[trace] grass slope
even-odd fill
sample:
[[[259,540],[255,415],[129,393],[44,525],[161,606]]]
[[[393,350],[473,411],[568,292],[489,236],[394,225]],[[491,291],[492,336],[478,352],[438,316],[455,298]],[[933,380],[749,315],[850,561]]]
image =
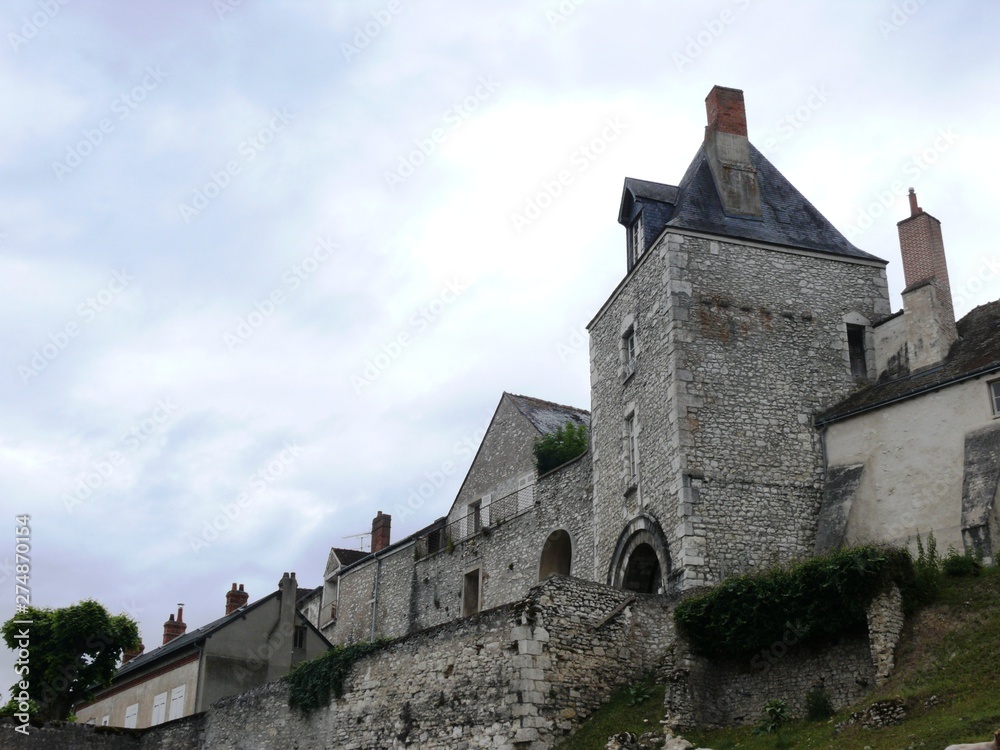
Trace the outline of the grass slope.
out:
[[[919,611],[908,624],[898,653],[894,676],[859,706],[843,711],[829,721],[814,723],[800,720],[789,723],[778,738],[774,735],[754,736],[750,727],[707,731],[690,731],[684,736],[697,746],[722,750],[769,750],[791,748],[806,750],[941,750],[951,743],[986,741],[1000,725],[1000,569],[990,567],[977,577],[944,579],[939,601]],[[626,730],[639,732],[658,727],[660,715],[646,714],[646,729],[636,729],[622,709],[620,696],[618,706],[613,702],[593,716],[563,747],[575,750],[601,750],[610,734]],[[906,701],[908,719],[898,726],[869,730],[854,724],[835,736],[834,725],[875,700],[901,698]]]

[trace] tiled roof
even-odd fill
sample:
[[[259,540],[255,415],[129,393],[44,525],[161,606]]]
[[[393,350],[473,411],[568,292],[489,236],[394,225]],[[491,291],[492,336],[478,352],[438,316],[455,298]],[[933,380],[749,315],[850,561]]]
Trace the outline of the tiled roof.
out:
[[[546,401],[540,399],[512,394],[507,395],[522,414],[543,434],[549,434],[555,432],[569,422],[590,427],[590,415],[589,411]]]
[[[729,237],[811,250],[836,255],[881,262],[887,262],[855,247],[751,144],[751,159],[756,170],[761,204],[761,217],[727,216],[717,192],[703,143],[677,187],[630,178],[626,179],[619,221],[625,225],[631,218],[633,200],[638,199],[669,207],[669,210],[643,212],[648,244],[666,228],[673,227]]]
[[[858,391],[816,417],[816,424],[828,423],[896,401],[917,396],[969,378],[1000,370],[1000,299],[980,306],[971,311],[957,323],[959,338],[952,346],[947,357],[941,365],[912,375],[877,383]]]

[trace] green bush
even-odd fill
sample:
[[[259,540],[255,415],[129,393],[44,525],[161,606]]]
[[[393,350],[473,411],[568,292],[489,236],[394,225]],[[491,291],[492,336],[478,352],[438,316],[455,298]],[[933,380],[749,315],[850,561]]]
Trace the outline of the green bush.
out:
[[[777,643],[816,642],[854,632],[863,632],[867,624],[867,609],[871,602],[894,583],[899,585],[905,597],[912,594],[914,575],[913,561],[908,552],[902,549],[865,546],[835,552],[822,557],[812,558],[787,569],[777,569],[765,574],[732,578],[706,593],[682,601],[674,612],[675,621],[696,652],[711,657],[743,657],[763,652]]]
[[[585,425],[577,425],[572,422],[568,422],[555,432],[544,435],[536,440],[533,448],[538,474],[543,474],[583,454],[588,449],[587,429]]]
[[[811,721],[823,721],[833,716],[835,712],[827,692],[822,687],[816,687],[807,692],[805,699],[806,718]]]
[[[942,570],[944,574],[955,577],[979,575],[983,567],[978,555],[971,551],[967,551],[960,555],[954,547],[949,547],[948,554],[942,564]]]
[[[917,543],[918,555],[913,564],[915,576],[910,586],[909,596],[910,600],[915,604],[930,602],[938,596],[941,585],[941,561],[937,551],[936,540],[932,531],[928,536],[927,547],[925,548],[920,534],[917,535]]]
[[[307,714],[329,704],[332,696],[339,698],[343,696],[343,683],[352,666],[360,659],[384,647],[388,641],[382,640],[355,643],[344,646],[334,646],[331,650],[316,658],[295,665],[286,678],[289,684],[289,705]]]
[[[781,728],[786,724],[789,719],[787,704],[783,700],[777,699],[770,699],[762,710],[763,716],[755,728],[755,734],[771,734],[780,732]]]

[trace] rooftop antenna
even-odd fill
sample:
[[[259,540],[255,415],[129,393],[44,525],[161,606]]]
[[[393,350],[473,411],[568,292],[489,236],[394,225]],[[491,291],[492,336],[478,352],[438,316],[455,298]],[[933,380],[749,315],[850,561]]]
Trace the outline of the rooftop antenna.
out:
[[[365,537],[371,537],[372,533],[370,532],[365,532],[358,534],[345,536],[341,538],[348,539],[352,539],[356,538],[362,541],[358,542],[359,546],[359,551],[364,551],[364,541],[363,541]]]

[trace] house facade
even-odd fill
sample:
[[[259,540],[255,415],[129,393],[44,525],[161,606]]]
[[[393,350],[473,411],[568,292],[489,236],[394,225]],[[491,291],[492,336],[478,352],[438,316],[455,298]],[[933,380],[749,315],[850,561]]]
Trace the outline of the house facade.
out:
[[[143,654],[127,654],[111,685],[96,692],[93,700],[77,705],[74,710],[80,723],[131,728],[144,728],[203,711],[220,698],[246,691],[285,676],[295,663],[322,655],[331,645],[298,609],[297,601],[301,595],[294,574],[285,573],[276,592],[248,605],[248,594],[234,583],[226,597],[226,613],[221,619],[188,633],[181,608],[164,623],[163,645]]]
[[[955,324],[939,222],[911,201],[911,216],[899,223],[907,286],[903,312],[891,313],[884,260],[853,245],[751,144],[741,91],[716,86],[706,99],[707,123],[704,141],[677,185],[626,178],[617,219],[625,229],[625,275],[590,322],[591,412],[506,393],[448,515],[399,542],[389,543],[390,516],[379,514],[374,521],[370,554],[330,551],[318,624],[332,642],[399,636],[518,600],[539,580],[554,572],[650,595],[682,591],[854,542],[912,542],[918,532],[934,530],[940,543],[995,556],[1000,540],[997,493],[1000,474],[1000,302],[982,306]],[[534,472],[533,442],[568,421],[589,425],[587,454],[541,477]]]

